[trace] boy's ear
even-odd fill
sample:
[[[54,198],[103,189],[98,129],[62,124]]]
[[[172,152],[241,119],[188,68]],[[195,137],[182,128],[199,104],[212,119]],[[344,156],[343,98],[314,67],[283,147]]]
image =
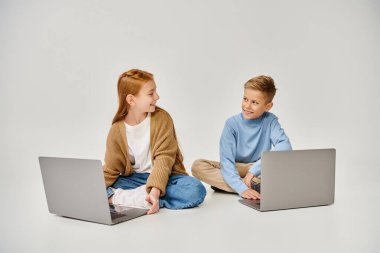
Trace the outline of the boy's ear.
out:
[[[130,105],[132,105],[134,103],[133,99],[133,95],[129,94],[126,96],[126,102]]]
[[[268,102],[270,103],[267,103],[266,107],[266,111],[269,111],[273,106],[273,102]]]

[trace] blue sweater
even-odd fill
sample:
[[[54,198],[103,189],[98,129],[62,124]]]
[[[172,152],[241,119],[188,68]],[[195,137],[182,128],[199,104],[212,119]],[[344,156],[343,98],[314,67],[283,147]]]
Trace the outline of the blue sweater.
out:
[[[276,116],[269,112],[265,112],[260,118],[247,120],[243,116],[241,113],[230,118],[226,121],[220,140],[220,152],[221,172],[226,183],[240,195],[248,188],[240,177],[238,172],[235,167],[235,162],[246,163],[255,163],[249,170],[253,175],[258,176],[261,172],[261,156],[263,152],[271,150],[275,151],[292,149],[289,139],[280,125]]]

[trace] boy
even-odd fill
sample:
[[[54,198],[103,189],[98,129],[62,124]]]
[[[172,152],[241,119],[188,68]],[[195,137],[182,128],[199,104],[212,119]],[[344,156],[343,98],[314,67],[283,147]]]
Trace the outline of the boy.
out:
[[[276,92],[276,88],[273,79],[269,76],[260,75],[247,81],[244,86],[244,93],[242,103],[242,113],[231,117],[226,122],[220,140],[220,163],[218,162],[200,159],[195,161],[192,166],[192,174],[197,178],[211,185],[211,188],[217,191],[233,193],[237,193],[242,197],[248,199],[260,199],[260,194],[261,154],[265,151],[271,150],[275,151],[292,149],[289,139],[280,125],[276,116],[268,111],[274,106],[272,101]]]

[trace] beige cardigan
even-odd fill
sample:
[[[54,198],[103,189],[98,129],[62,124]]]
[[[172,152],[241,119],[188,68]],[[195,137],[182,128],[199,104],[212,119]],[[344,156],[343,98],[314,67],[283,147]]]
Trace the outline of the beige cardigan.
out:
[[[151,113],[150,138],[150,149],[153,168],[151,173],[148,178],[146,185],[146,189],[148,194],[153,186],[161,190],[161,196],[164,196],[166,192],[166,187],[170,175],[177,174],[187,174],[183,162],[183,158],[177,142],[175,131],[172,119],[166,111],[157,107],[155,112]],[[105,163],[103,167],[106,186],[111,186],[120,175],[125,176],[130,175],[133,171],[128,155],[128,145],[124,120],[120,120],[112,125],[107,138],[105,159]]]

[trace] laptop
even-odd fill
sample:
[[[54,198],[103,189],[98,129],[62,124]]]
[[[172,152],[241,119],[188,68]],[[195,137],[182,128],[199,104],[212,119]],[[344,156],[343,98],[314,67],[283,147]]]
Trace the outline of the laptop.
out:
[[[61,216],[103,224],[111,225],[139,217],[147,214],[148,209],[133,208],[113,205],[109,205],[103,173],[102,162],[99,160],[64,158],[46,157],[39,157],[40,166],[49,212]]]
[[[240,203],[260,211],[267,211],[328,205],[334,204],[335,184],[335,165],[336,149],[315,149],[313,150],[273,151],[263,153],[261,159],[261,200],[238,199]]]

